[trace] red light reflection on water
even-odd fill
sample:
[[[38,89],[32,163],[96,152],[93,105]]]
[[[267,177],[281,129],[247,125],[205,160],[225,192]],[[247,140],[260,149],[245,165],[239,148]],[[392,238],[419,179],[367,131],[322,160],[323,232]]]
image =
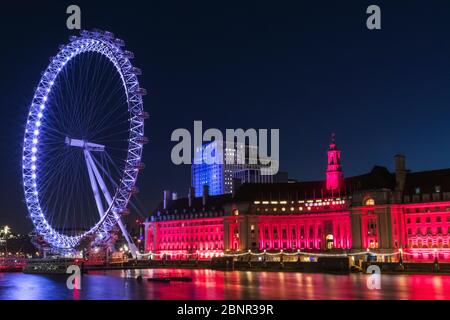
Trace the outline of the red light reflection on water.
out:
[[[145,296],[140,299],[196,299],[200,300],[207,299],[233,299],[237,300],[254,299],[388,299],[413,300],[418,299],[435,300],[450,300],[450,291],[444,288],[450,288],[450,276],[420,275],[381,275],[381,290],[370,290],[367,285],[368,275],[361,274],[341,275],[289,273],[263,272],[224,272],[208,270],[146,270],[141,272],[144,278],[157,276],[163,274],[176,274],[193,277],[193,282],[188,283],[174,282],[169,284],[150,282],[143,282]],[[135,276],[134,272],[127,276]]]
[[[90,272],[82,277],[82,290],[69,290],[66,285],[66,277],[35,275],[16,273],[0,274],[0,299],[18,299],[44,300],[65,299],[70,300],[103,299],[169,300],[178,299],[194,300],[207,299],[228,299],[232,300],[263,299],[311,299],[391,299],[414,300],[420,299],[435,300],[450,300],[450,276],[444,275],[381,275],[381,290],[370,290],[367,285],[369,275],[361,274],[342,275],[266,272],[226,272],[207,270],[156,269],[158,270],[138,270]],[[193,282],[174,282],[168,283],[148,282],[144,279],[164,275],[192,277]],[[143,275],[144,281],[136,281],[137,275]]]

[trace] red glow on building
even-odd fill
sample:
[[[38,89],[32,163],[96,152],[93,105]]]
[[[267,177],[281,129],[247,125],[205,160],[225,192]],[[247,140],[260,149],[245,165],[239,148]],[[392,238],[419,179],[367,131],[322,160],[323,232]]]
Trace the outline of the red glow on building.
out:
[[[282,218],[275,216],[268,216],[261,219],[258,226],[259,232],[259,250],[321,250],[336,248],[351,249],[351,232],[349,214],[348,212],[331,212],[329,213],[318,214],[311,217],[306,216],[293,218],[289,217]]]
[[[340,158],[341,154],[333,134],[328,151],[325,190],[323,181],[269,184],[243,184],[235,195],[210,196],[204,191],[203,197],[165,200],[146,223],[145,250],[156,254],[156,258],[177,259],[209,259],[231,253],[260,252],[297,252],[363,252],[367,250],[387,256],[390,260],[419,261],[450,261],[450,169],[419,172],[406,171],[406,158],[400,155],[395,156],[395,172],[389,172],[386,167],[375,166],[370,173],[344,179]]]
[[[440,260],[450,261],[450,201],[434,202],[398,205],[393,208],[393,214],[399,215],[399,226],[393,226],[393,233],[399,235],[398,239],[403,248],[407,258],[434,260],[436,257]]]
[[[168,258],[173,259],[201,258],[211,258],[215,256],[219,256],[224,251],[223,232],[223,218],[198,218],[194,220],[161,221],[155,223],[147,230],[147,239],[153,239],[146,241],[146,251],[159,253],[164,255]]]

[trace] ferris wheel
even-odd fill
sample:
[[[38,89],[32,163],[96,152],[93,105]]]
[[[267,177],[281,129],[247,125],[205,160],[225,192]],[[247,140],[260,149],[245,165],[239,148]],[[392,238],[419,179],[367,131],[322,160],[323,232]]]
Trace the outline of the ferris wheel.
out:
[[[134,58],[133,53],[124,49],[124,41],[115,37],[112,33],[95,30],[81,32],[80,36],[70,36],[70,43],[60,46],[58,54],[51,58],[49,66],[43,73],[33,98],[25,128],[22,164],[23,182],[26,205],[36,233],[55,251],[73,251],[85,239],[94,239],[98,242],[106,241],[118,226],[127,241],[134,258],[137,250],[121,219],[128,213],[127,205],[133,193],[137,192],[136,181],[139,172],[145,166],[141,161],[143,146],[148,140],[144,135],[144,120],[149,116],[143,109],[142,97],[147,91],[139,86],[138,77],[142,72],[129,61]]]

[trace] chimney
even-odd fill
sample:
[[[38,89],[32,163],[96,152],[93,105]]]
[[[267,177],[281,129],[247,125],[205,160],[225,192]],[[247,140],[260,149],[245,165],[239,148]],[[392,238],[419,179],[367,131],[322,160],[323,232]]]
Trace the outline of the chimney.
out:
[[[405,183],[407,171],[406,168],[406,157],[403,155],[396,155],[394,156],[395,168],[396,189],[396,191],[398,191],[403,192],[404,190]]]
[[[188,198],[188,203],[189,207],[192,207],[192,203],[193,199],[195,196],[195,191],[194,187],[191,186],[189,189]]]
[[[167,209],[169,203],[172,199],[171,196],[171,192],[168,190],[164,190],[163,205],[163,209]]]
[[[176,192],[173,192],[172,195],[172,200],[177,200],[178,198],[178,196]]]
[[[208,185],[204,185],[203,188],[203,206],[206,206],[207,201],[209,193],[209,187]]]
[[[242,184],[242,180],[238,178],[233,178],[232,181],[232,197],[233,199],[236,195],[237,190],[239,189]]]

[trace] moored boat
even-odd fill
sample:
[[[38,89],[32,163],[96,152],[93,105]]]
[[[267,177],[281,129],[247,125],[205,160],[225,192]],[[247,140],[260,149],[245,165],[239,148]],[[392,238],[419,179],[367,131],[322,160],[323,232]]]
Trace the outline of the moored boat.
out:
[[[23,273],[34,274],[67,274],[67,270],[69,266],[76,265],[80,267],[81,271],[83,271],[83,263],[78,259],[63,259],[29,259],[23,268]]]
[[[8,257],[4,258],[0,258],[0,272],[21,272],[24,267],[26,263],[26,259],[21,257],[20,258],[16,257]]]

